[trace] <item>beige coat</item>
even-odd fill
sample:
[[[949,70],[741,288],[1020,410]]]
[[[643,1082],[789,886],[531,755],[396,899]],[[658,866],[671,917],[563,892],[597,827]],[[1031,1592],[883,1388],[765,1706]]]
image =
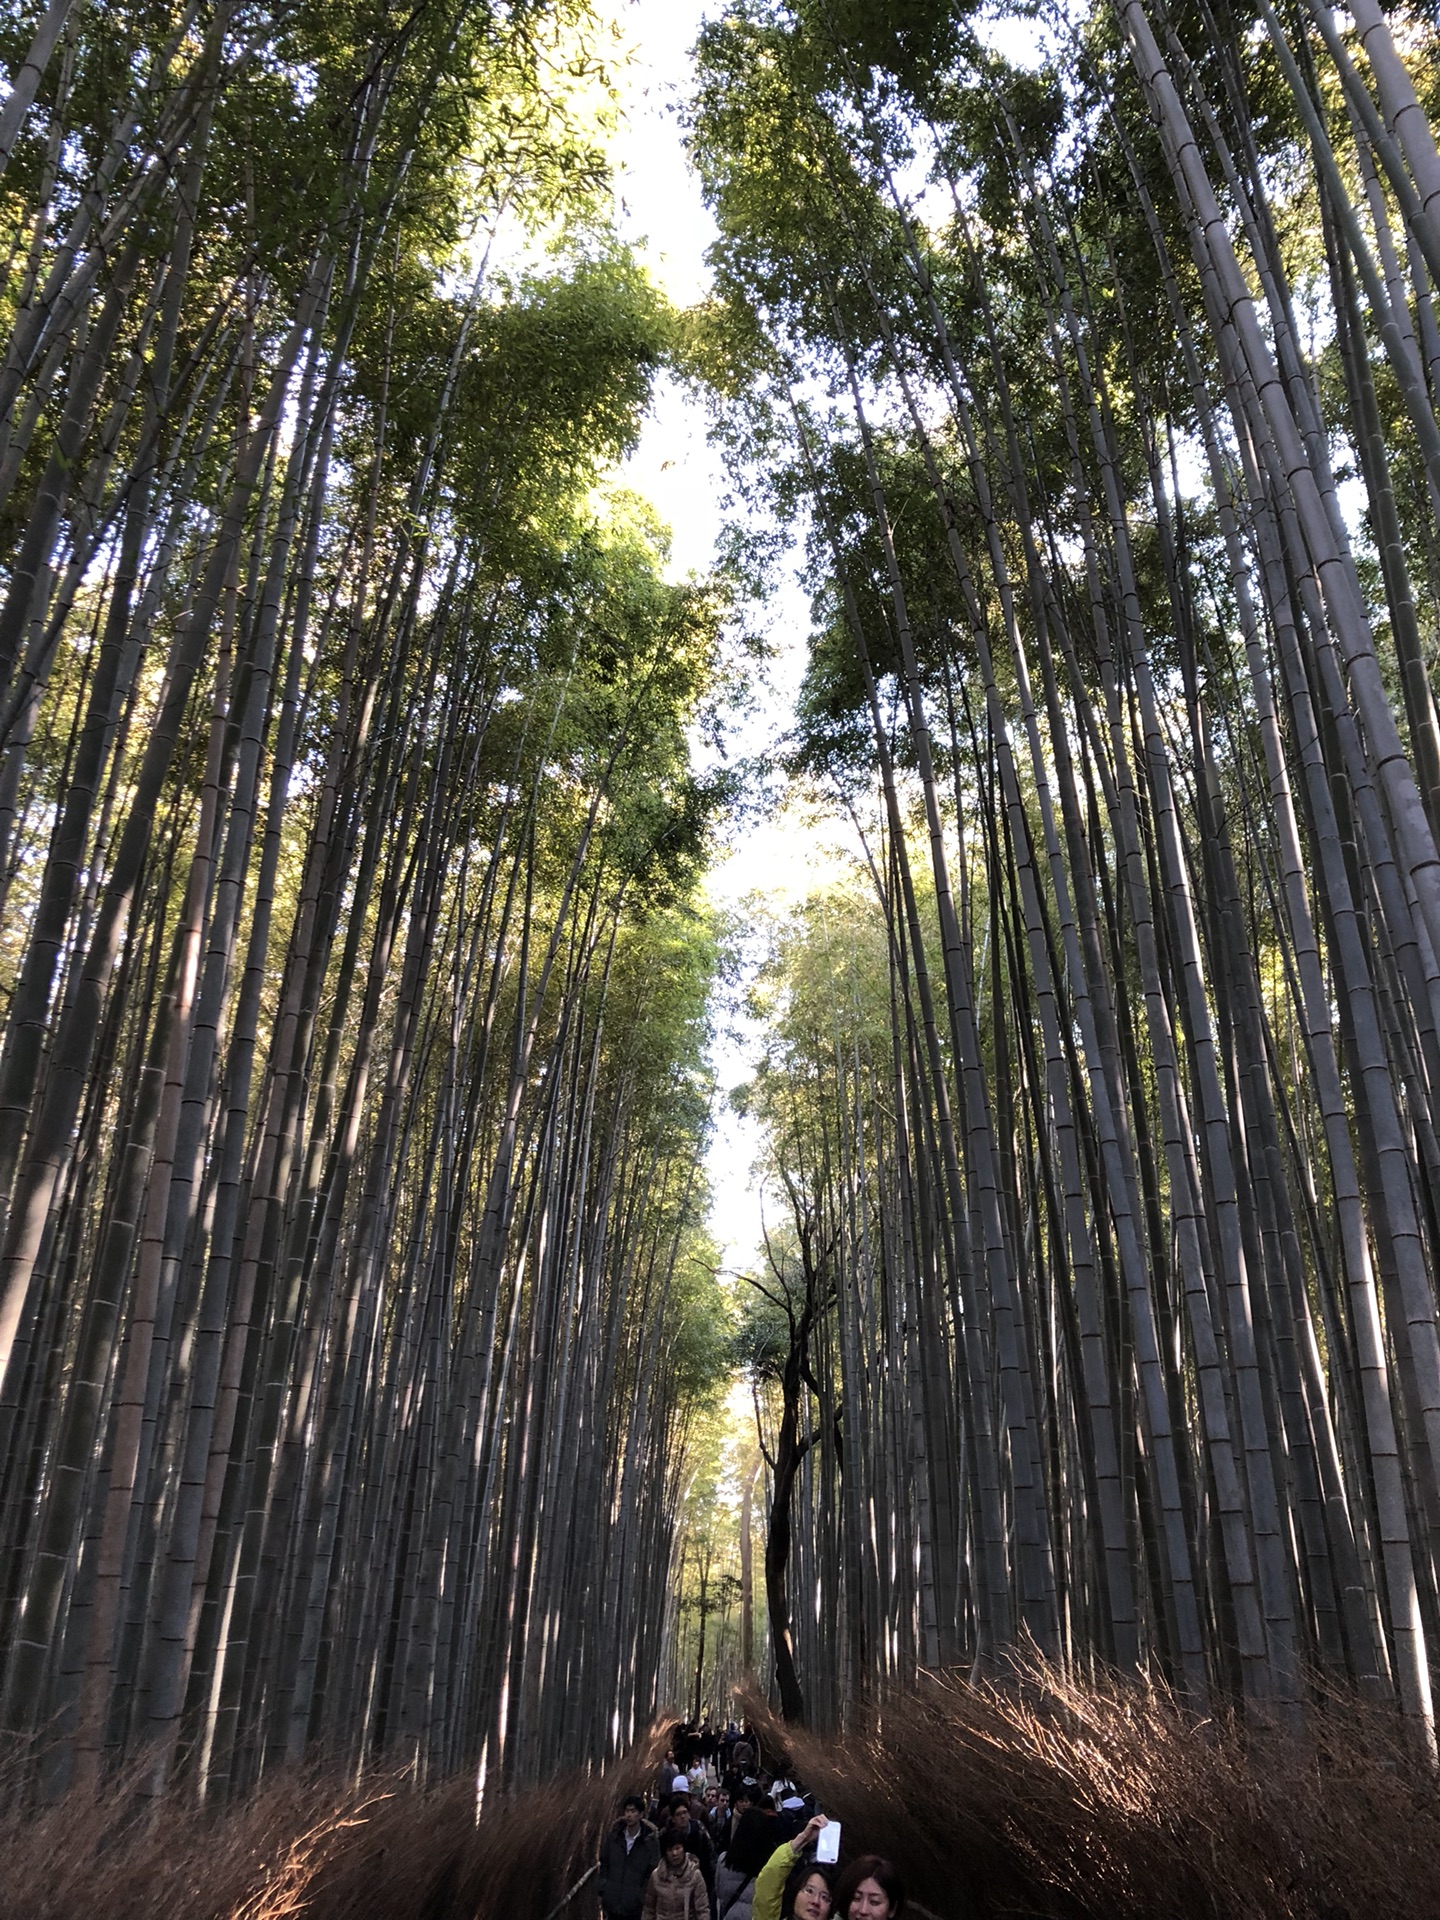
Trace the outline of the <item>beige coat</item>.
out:
[[[696,1860],[688,1854],[679,1872],[673,1872],[663,1857],[649,1879],[644,1897],[644,1920],[709,1920],[709,1900],[703,1876]]]

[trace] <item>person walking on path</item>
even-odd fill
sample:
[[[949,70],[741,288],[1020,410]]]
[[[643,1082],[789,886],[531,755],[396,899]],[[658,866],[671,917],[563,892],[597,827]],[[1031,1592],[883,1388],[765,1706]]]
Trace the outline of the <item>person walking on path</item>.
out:
[[[661,1861],[650,1876],[644,1893],[643,1920],[709,1920],[710,1908],[705,1882],[697,1862],[686,1850],[684,1836],[672,1828],[664,1835]]]
[[[622,1817],[608,1833],[601,1845],[598,1884],[599,1903],[606,1920],[641,1920],[647,1884],[660,1859],[660,1838],[656,1827],[644,1818],[645,1804],[641,1796],[632,1794],[623,1801]]]

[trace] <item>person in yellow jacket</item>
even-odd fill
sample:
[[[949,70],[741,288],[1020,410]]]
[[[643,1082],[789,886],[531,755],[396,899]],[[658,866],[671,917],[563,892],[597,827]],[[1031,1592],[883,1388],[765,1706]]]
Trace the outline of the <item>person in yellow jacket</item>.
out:
[[[796,1920],[827,1920],[831,1910],[830,1875],[824,1867],[812,1863],[809,1873],[800,1873],[799,1866],[821,1829],[827,1824],[825,1816],[816,1814],[800,1832],[777,1847],[756,1878],[752,1920]]]

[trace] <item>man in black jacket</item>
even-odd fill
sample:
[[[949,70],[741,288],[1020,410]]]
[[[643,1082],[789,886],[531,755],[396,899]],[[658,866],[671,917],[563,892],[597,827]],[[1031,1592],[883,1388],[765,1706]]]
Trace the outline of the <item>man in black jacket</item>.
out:
[[[645,1802],[637,1795],[629,1795],[622,1804],[622,1818],[612,1829],[601,1846],[598,1888],[600,1905],[606,1920],[640,1920],[648,1878],[659,1861],[660,1846],[657,1828],[644,1818]]]

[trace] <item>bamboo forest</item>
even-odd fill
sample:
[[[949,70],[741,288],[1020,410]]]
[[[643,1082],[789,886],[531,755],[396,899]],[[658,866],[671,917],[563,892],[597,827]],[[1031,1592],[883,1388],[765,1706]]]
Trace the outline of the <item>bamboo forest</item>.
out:
[[[724,1920],[726,1861],[759,1920],[1238,1920],[1440,1915],[1440,20],[1424,0],[219,0],[215,0],[6,0],[0,19],[0,1821],[0,1920],[358,1918]],[[655,1868],[626,1895],[608,1864],[655,1826]]]

